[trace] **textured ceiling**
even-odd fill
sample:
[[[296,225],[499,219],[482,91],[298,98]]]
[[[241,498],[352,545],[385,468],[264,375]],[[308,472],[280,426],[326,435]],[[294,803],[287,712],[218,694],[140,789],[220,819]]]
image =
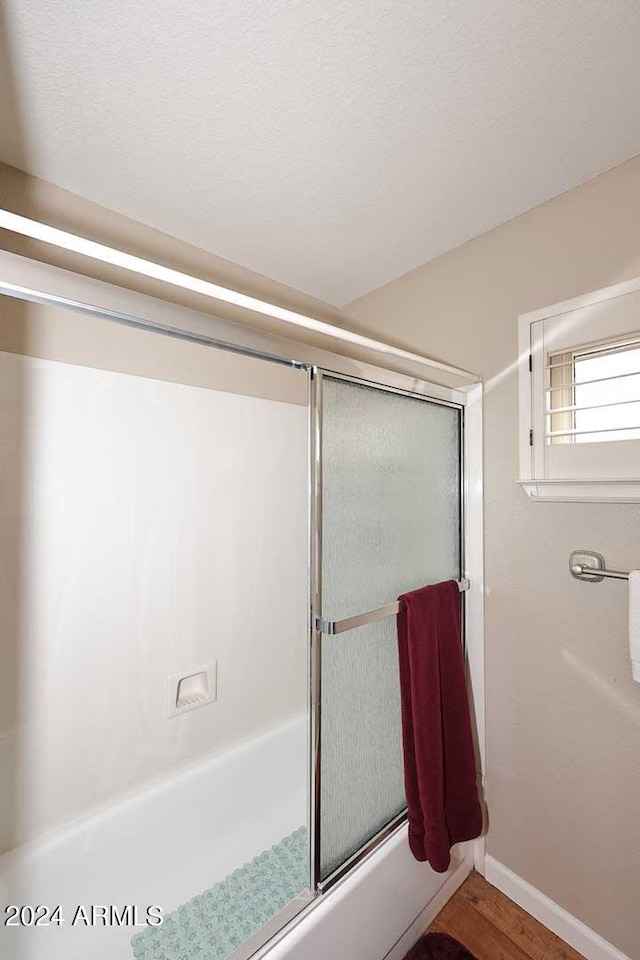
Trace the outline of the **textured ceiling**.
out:
[[[0,158],[99,203],[339,306],[486,230],[640,152],[640,2],[632,0],[170,0],[5,0],[6,81],[0,102],[5,118],[0,130]]]

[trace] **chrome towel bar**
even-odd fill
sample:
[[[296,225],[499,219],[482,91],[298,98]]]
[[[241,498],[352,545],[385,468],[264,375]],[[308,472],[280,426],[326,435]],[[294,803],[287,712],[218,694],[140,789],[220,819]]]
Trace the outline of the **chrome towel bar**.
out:
[[[400,607],[400,603],[396,601],[359,615],[332,622],[321,617],[316,619],[316,630],[325,635],[334,635],[398,614]],[[463,579],[457,582],[460,593],[467,590],[471,587],[468,579]]]
[[[595,551],[572,551],[569,560],[569,568],[573,577],[584,582],[600,582],[605,578],[629,580],[629,573],[624,571],[608,570],[603,556]]]

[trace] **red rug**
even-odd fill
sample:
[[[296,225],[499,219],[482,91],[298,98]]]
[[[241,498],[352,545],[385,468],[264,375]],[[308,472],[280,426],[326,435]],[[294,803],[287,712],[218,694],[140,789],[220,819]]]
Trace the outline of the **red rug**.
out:
[[[406,956],[405,960],[475,960],[472,954],[456,940],[446,934],[436,933],[429,933],[420,939]]]

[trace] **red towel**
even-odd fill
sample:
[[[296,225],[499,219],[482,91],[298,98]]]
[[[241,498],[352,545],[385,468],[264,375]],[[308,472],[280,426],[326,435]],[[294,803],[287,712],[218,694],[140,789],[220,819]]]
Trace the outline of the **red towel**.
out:
[[[408,812],[410,849],[418,861],[428,860],[435,871],[444,873],[450,865],[450,849],[453,844],[477,837],[482,831],[482,813],[478,797],[475,760],[461,640],[459,591],[456,582],[452,580],[421,588],[403,595],[397,621],[398,635],[405,783]]]

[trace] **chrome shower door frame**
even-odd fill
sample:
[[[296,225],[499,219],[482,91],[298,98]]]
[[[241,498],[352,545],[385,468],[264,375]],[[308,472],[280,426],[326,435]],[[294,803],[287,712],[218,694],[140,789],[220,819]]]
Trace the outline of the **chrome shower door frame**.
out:
[[[321,451],[322,375],[461,409],[462,453],[467,469],[461,469],[461,574],[471,579],[471,589],[463,595],[463,617],[481,760],[484,767],[484,680],[482,470],[482,415],[483,389],[481,380],[461,369],[444,379],[436,361],[434,367],[395,363],[393,358],[361,351],[360,357],[334,353],[330,345],[323,348],[251,327],[47,263],[0,250],[0,295],[85,313],[92,316],[276,363],[280,362],[307,371],[310,395],[309,466],[310,569],[309,586],[309,683],[311,736],[309,792],[310,820],[310,900],[305,895],[293,911],[286,909],[269,923],[269,929],[237,949],[233,960],[243,960],[251,954],[257,960],[269,952],[324,901],[323,895],[403,828],[407,813],[399,814],[327,879],[320,881],[319,836],[320,762],[321,755],[320,672],[322,637],[315,629],[315,615],[321,616]],[[472,852],[465,854],[482,870],[484,851],[482,840],[476,841]]]
[[[460,577],[466,588],[465,530],[466,475],[465,470],[465,403],[444,399],[436,388],[434,397],[425,392],[406,389],[376,381],[333,371],[315,366],[310,371],[310,470],[309,474],[310,494],[310,609],[309,626],[310,634],[311,768],[310,803],[310,889],[320,894],[325,893],[407,822],[406,808],[367,841],[327,877],[323,879],[321,873],[321,827],[322,687],[321,681],[323,633],[318,627],[322,619],[322,466],[323,380],[325,375],[333,380],[341,380],[380,391],[457,409],[460,415],[459,455],[460,509],[459,542]],[[463,645],[465,641],[466,603],[461,592],[461,622]]]

